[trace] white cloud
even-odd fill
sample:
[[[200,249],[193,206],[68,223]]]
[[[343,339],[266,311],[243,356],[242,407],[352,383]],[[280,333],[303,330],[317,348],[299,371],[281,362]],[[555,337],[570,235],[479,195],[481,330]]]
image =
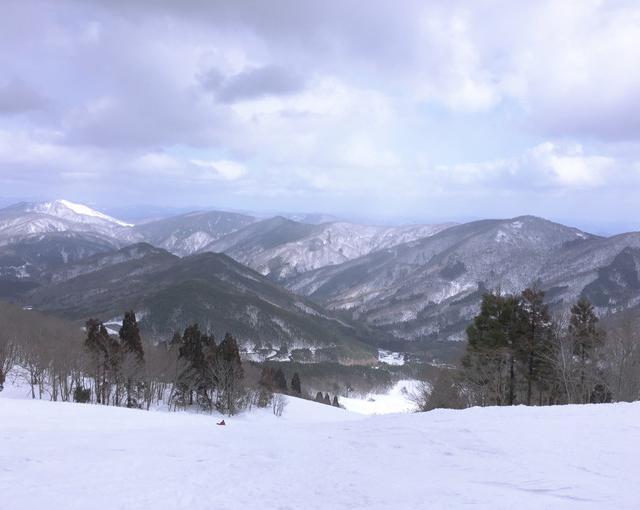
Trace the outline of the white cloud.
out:
[[[242,177],[247,173],[246,169],[243,165],[236,162],[227,160],[207,161],[195,159],[191,159],[190,163],[203,170],[201,174],[196,174],[195,178],[214,179],[221,179],[231,181],[236,180]]]
[[[162,173],[177,174],[180,172],[182,165],[176,158],[161,152],[150,152],[135,158],[132,162],[132,167],[137,170],[144,172],[155,173],[159,172]]]
[[[482,58],[474,42],[470,27],[473,21],[471,14],[467,11],[455,10],[445,15],[434,15],[430,12],[424,13],[422,26],[421,41],[426,47],[424,62],[418,62],[419,73],[416,78],[418,97],[441,103],[455,111],[471,112],[486,111],[495,106],[500,99],[499,90],[493,82],[490,69],[484,68]]]
[[[574,190],[585,188],[596,188],[609,185],[621,185],[630,178],[637,178],[636,172],[629,172],[630,165],[626,162],[610,156],[594,154],[586,154],[582,145],[578,144],[569,145],[550,142],[545,142],[525,151],[522,155],[512,158],[473,163],[466,163],[448,166],[444,165],[437,166],[437,172],[456,185],[487,186],[515,190],[542,190],[555,188],[559,189]]]
[[[640,59],[640,5],[633,1],[608,2],[575,0],[563,2],[551,1],[532,3],[533,7],[522,20],[513,12],[505,12],[506,20],[516,20],[510,31],[495,38],[487,47],[502,45],[505,50],[498,62],[505,62],[501,81],[503,94],[516,100],[525,109],[531,123],[538,131],[554,136],[576,136],[589,135],[604,139],[620,139],[636,137],[640,130],[640,68],[637,63]],[[511,9],[518,9],[521,4],[511,3]],[[491,60],[486,60],[485,67],[492,67]],[[476,19],[476,25],[480,26],[480,19]],[[489,29],[496,29],[490,22]]]
[[[132,171],[157,176],[164,176],[190,182],[207,181],[215,180],[234,181],[239,179],[247,174],[247,169],[243,164],[229,160],[207,160],[194,158],[190,159],[181,158],[162,152],[148,152],[132,159],[128,165]]]
[[[496,193],[524,196],[516,205],[536,208],[545,193],[625,194],[631,203],[638,172],[640,116],[640,5],[633,1],[447,2],[370,2],[365,10],[359,2],[302,3],[295,1],[267,5],[222,0],[218,2],[92,2],[80,8],[76,2],[61,0],[55,7],[27,0],[12,4],[0,21],[0,65],[11,82],[0,82],[0,107],[13,114],[0,117],[0,180],[49,190],[53,181],[102,182],[105,188],[132,176],[131,194],[151,187],[157,200],[243,196],[240,206],[252,207],[258,197],[274,197],[272,207],[331,207],[342,200],[354,209],[392,203],[399,209],[437,207],[433,197],[447,195],[444,212],[458,200],[481,215]],[[40,93],[40,83],[46,83],[46,108],[31,101]]]
[[[532,161],[535,167],[547,172],[548,176],[559,185],[571,187],[596,187],[607,183],[607,178],[614,172],[616,162],[614,158],[596,155],[585,155],[582,145],[567,146],[564,150],[551,142],[547,142],[536,147],[531,150],[527,159]]]

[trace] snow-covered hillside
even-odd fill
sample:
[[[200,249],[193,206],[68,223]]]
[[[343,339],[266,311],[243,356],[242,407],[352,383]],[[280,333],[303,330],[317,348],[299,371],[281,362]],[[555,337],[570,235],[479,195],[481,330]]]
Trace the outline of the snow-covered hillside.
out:
[[[0,490],[2,508],[13,509],[197,509],[443,509],[467,507],[489,509],[636,509],[640,507],[640,404],[591,405],[536,408],[475,408],[462,411],[436,411],[428,413],[365,417],[323,405],[291,398],[282,419],[265,410],[227,419],[224,427],[214,424],[220,417],[182,413],[149,412],[98,406],[0,398]]]
[[[384,329],[397,337],[412,340],[430,338],[457,340],[464,338],[464,331],[478,310],[481,297],[488,290],[499,288],[506,293],[517,293],[529,286],[536,285],[547,292],[549,303],[557,309],[563,309],[585,294],[595,303],[623,308],[639,302],[636,282],[640,264],[640,236],[637,232],[604,239],[533,215],[504,220],[482,220],[451,227],[441,232],[339,264],[309,271],[287,281],[286,286],[294,293],[305,295],[329,308],[349,310],[360,320]],[[633,249],[618,260],[623,250]],[[603,269],[610,277],[602,278]]]
[[[65,219],[75,222],[90,223],[103,223],[101,222],[114,223],[123,227],[129,227],[134,225],[122,221],[95,210],[85,205],[72,202],[62,199],[51,201],[52,202],[37,203],[29,205],[25,207],[25,212],[38,212]]]
[[[243,227],[253,223],[258,220],[252,216],[222,211],[198,211],[162,219],[139,225],[133,228],[129,234],[131,239],[146,241],[155,246],[160,247],[180,256],[190,255],[199,251],[209,244]]]
[[[206,246],[203,251],[223,252],[264,274],[281,280],[316,269],[343,263],[378,250],[391,247],[418,239],[427,238],[452,226],[451,223],[437,224],[395,226],[397,227],[365,225],[343,222],[335,222],[316,225],[303,225],[284,218],[273,218],[249,226]]]
[[[80,204],[61,199],[49,202],[33,203],[19,203],[0,210],[0,244],[7,244],[31,235],[59,232],[89,232],[112,238],[119,238],[121,232],[128,230],[132,225]]]

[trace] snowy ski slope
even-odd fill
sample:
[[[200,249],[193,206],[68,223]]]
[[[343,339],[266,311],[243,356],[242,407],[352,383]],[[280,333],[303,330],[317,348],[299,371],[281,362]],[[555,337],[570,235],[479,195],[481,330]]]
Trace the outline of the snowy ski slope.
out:
[[[100,406],[0,398],[0,507],[4,509],[93,509],[214,510],[237,509],[414,509],[475,508],[498,509],[640,509],[640,403],[534,408],[475,408],[467,410],[366,417],[347,411],[292,398],[280,419],[268,411],[249,412],[237,418],[226,418],[227,427],[215,426],[218,416],[183,413],[149,412]]]

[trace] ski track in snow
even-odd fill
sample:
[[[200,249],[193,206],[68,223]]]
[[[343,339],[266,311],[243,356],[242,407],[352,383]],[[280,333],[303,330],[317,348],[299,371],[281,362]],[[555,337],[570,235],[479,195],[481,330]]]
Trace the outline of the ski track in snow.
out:
[[[640,509],[640,403],[535,408],[475,408],[462,411],[439,410],[428,413],[364,417],[340,409],[291,398],[282,419],[262,410],[226,419],[227,427],[216,427],[217,416],[182,413],[149,412],[99,406],[2,398],[0,393],[0,506],[4,509],[129,509],[208,509],[443,509],[468,507],[492,509]]]

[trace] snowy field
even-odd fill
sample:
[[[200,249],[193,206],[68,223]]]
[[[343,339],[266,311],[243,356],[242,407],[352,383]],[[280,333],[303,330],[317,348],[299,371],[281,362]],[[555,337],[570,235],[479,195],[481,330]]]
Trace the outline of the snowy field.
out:
[[[380,394],[373,393],[361,398],[352,398],[340,397],[340,404],[349,411],[361,414],[372,415],[413,412],[416,407],[415,402],[411,398],[411,394],[417,390],[419,382],[414,380],[399,380],[391,389],[388,393]]]
[[[466,410],[368,417],[291,397],[283,418],[264,410],[226,419],[227,427],[215,426],[216,416],[181,413],[150,412],[98,406],[3,398],[0,393],[0,508],[14,510],[37,509],[153,509],[223,510],[228,509],[439,509],[443,508],[532,509],[640,509],[640,404],[593,405],[538,408],[477,408]]]

